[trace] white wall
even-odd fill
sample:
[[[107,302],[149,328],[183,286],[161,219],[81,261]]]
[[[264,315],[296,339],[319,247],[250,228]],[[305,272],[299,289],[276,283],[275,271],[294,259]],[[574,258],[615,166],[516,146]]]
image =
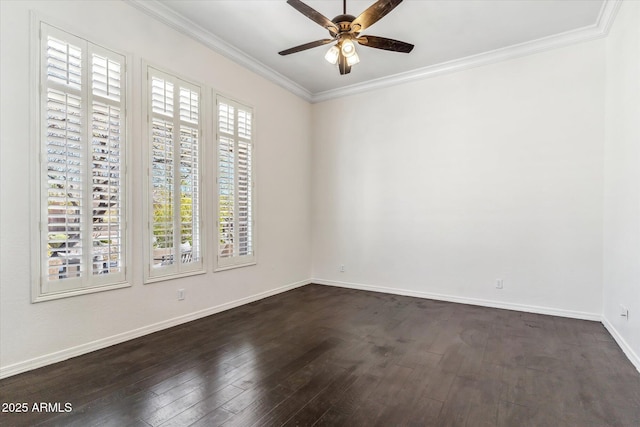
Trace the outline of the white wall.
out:
[[[606,123],[604,199],[604,275],[603,314],[605,324],[617,339],[629,357],[640,371],[640,2],[626,1],[622,4],[607,40],[607,57],[606,80],[607,89],[606,108]],[[628,319],[620,316],[620,303],[630,310]]]
[[[601,312],[602,286],[602,217],[604,113],[604,40],[597,40],[526,57],[317,104],[313,108],[313,166],[312,193],[313,253],[312,278],[318,282],[581,317],[598,319]],[[504,290],[496,290],[496,279],[504,279]],[[346,272],[338,272],[343,263]]]
[[[310,104],[152,19],[126,3],[113,1],[41,2],[2,0],[1,6],[1,114],[0,175],[2,190],[0,215],[1,237],[0,275],[0,372],[3,376],[82,352],[210,312],[254,296],[278,291],[285,287],[305,284],[310,276],[310,198]],[[29,179],[35,160],[29,156],[30,132],[29,94],[31,89],[29,43],[30,9],[69,31],[131,55],[133,125],[131,130],[134,216],[130,225],[133,231],[132,287],[123,289],[34,304],[30,304],[30,237],[31,233]],[[142,185],[142,142],[141,65],[143,59],[206,85],[255,107],[258,265],[251,267],[146,285],[142,285]],[[186,301],[177,301],[177,288],[186,289]],[[207,222],[209,242],[213,240],[212,220]],[[212,195],[207,194],[210,209]],[[213,162],[209,159],[209,173]]]

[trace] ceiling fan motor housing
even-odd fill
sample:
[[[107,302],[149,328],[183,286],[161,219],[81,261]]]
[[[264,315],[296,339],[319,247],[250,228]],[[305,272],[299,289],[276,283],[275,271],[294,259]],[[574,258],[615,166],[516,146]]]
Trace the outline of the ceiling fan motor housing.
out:
[[[335,18],[331,21],[338,25],[340,32],[341,33],[345,32],[349,32],[351,29],[351,23],[354,19],[355,21],[355,16],[347,14],[343,14],[335,17]]]

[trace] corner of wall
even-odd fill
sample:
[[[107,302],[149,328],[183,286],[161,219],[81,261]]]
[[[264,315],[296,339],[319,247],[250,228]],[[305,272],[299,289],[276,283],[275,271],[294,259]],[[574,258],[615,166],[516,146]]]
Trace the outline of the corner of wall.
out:
[[[602,322],[606,329],[612,336],[627,357],[640,373],[640,356],[637,354],[635,352],[616,328],[608,318],[603,314],[602,318]]]

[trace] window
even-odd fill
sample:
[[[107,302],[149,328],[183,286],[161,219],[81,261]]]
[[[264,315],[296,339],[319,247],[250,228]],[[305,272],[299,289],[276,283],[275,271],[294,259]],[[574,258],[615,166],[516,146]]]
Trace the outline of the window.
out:
[[[126,223],[125,162],[126,147],[125,116],[125,57],[41,22],[39,64],[40,168],[39,172],[40,194],[40,238],[39,246],[40,272],[35,301],[125,286]]]
[[[201,240],[202,231],[201,220],[201,164],[200,87],[178,78],[148,66],[148,83],[149,181],[148,213],[149,217],[149,246],[146,278],[147,282],[203,272],[203,258]]]
[[[255,234],[253,162],[252,109],[222,97],[217,98],[217,156],[218,160],[217,171],[217,231],[218,237],[217,268],[222,269],[246,265],[255,264],[255,249],[254,238]]]

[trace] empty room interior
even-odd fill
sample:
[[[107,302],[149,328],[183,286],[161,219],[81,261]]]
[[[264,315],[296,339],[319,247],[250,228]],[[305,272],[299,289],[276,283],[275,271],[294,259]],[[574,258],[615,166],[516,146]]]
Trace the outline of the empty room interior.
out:
[[[297,425],[394,426],[640,426],[640,1],[628,0],[440,0],[181,1],[177,0],[1,1],[0,227],[0,425],[227,426]]]

